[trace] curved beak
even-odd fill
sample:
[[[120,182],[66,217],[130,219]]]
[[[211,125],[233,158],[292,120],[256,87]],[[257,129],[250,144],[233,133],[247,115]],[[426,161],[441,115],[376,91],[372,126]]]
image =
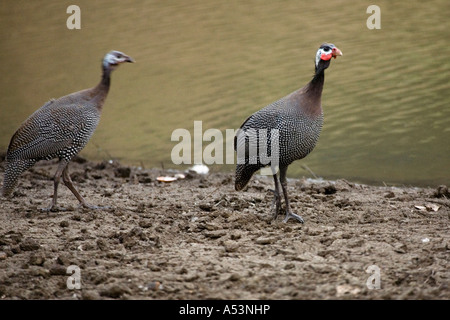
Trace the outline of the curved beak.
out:
[[[336,47],[335,46],[332,50],[332,57],[335,58],[338,56],[342,56],[343,54],[341,50]]]
[[[129,56],[126,56],[124,62],[134,63],[136,61],[134,59]]]

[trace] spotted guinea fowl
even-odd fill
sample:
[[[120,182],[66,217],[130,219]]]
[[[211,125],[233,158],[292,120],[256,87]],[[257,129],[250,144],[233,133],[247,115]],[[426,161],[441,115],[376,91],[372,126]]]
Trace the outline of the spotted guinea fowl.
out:
[[[281,207],[281,202],[277,172],[279,167],[279,180],[283,191],[286,208],[286,215],[283,221],[287,222],[292,217],[303,223],[302,217],[291,211],[287,190],[287,183],[286,174],[288,166],[294,161],[305,157],[313,150],[319,137],[323,123],[323,113],[321,103],[321,98],[324,81],[324,70],[328,68],[332,57],[342,55],[341,51],[331,43],[323,43],[317,51],[315,61],[315,73],[311,81],[301,89],[297,90],[260,110],[248,117],[236,134],[234,141],[234,147],[238,155],[236,168],[235,189],[239,191],[245,187],[255,172],[262,168],[270,165],[270,174],[273,175],[275,187],[275,211],[273,217],[275,219]]]
[[[31,115],[20,127],[12,137],[7,151],[4,183],[2,193],[5,197],[10,195],[17,184],[19,176],[26,170],[33,166],[38,160],[48,160],[59,157],[59,164],[54,177],[54,193],[51,205],[47,210],[56,210],[58,186],[61,176],[65,185],[71,190],[82,206],[90,208],[98,208],[87,204],[75,188],[70,177],[68,165],[72,157],[84,148],[94,132],[99,122],[102,109],[110,87],[111,72],[124,62],[134,62],[132,58],[119,51],[112,51],[106,54],[102,62],[102,77],[100,83],[95,87],[77,92],[49,101]]]

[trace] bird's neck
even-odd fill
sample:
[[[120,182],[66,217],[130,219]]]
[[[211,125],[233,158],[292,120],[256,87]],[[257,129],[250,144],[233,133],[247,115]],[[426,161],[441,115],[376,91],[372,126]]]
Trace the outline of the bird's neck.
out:
[[[305,108],[306,113],[313,115],[317,115],[317,116],[322,114],[321,99],[324,81],[324,69],[318,70],[315,74],[312,80],[301,90],[302,94],[302,99],[304,103],[300,104]]]
[[[111,80],[111,69],[106,67],[103,67],[102,72],[102,76],[100,84],[101,85],[105,88],[109,89]]]
[[[108,68],[103,67],[102,77],[100,82],[97,86],[93,88],[92,97],[92,98],[96,103],[97,108],[98,108],[100,112],[102,108],[105,100],[109,91],[111,80],[111,70]]]
[[[307,88],[307,90],[308,94],[316,97],[321,98],[324,82],[324,70],[322,69],[317,72],[316,72],[312,80],[308,83]]]

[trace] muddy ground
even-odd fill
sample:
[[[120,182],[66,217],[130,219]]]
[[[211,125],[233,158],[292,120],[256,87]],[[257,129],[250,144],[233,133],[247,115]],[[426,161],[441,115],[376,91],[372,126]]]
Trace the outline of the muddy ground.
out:
[[[89,210],[78,207],[77,200],[64,185],[60,186],[59,204],[67,211],[44,213],[40,209],[49,205],[53,191],[52,177],[56,168],[55,162],[42,162],[24,174],[12,199],[1,198],[0,206],[0,299],[449,299],[450,195],[446,187],[425,188],[368,186],[342,180],[334,181],[289,180],[289,190],[294,211],[302,215],[305,221],[303,225],[293,220],[283,224],[281,214],[275,222],[271,220],[273,182],[271,178],[255,176],[246,191],[236,192],[233,187],[234,179],[231,173],[185,174],[185,178],[170,183],[157,181],[158,176],[174,176],[177,172],[157,169],[148,170],[122,166],[116,162],[93,163],[80,161],[71,164],[71,176],[81,193],[92,204],[112,207],[104,210]],[[73,281],[67,271],[71,265],[79,268],[80,282]],[[67,288],[71,285],[81,284],[81,289]],[[0,164],[0,179],[3,180],[3,164]]]

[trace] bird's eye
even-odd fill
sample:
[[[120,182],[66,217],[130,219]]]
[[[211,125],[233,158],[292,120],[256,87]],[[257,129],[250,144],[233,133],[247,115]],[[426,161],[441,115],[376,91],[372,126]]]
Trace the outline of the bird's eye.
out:
[[[322,49],[326,52],[331,50],[330,49],[329,47],[328,47],[326,47]]]

